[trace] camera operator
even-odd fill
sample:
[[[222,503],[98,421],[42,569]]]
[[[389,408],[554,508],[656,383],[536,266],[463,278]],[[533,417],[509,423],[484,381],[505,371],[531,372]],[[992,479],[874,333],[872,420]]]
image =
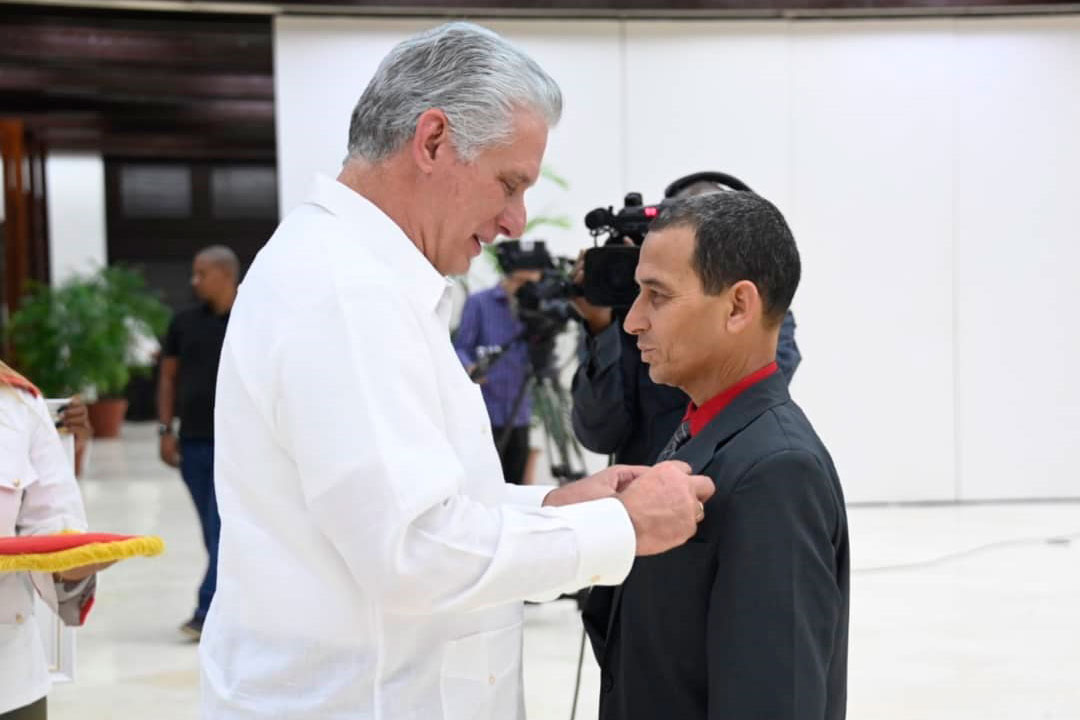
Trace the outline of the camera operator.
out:
[[[514,411],[514,404],[529,372],[528,345],[522,334],[526,327],[514,311],[515,297],[524,284],[540,282],[543,267],[537,262],[531,262],[528,254],[507,251],[513,240],[497,245],[501,281],[492,288],[468,296],[454,341],[455,350],[471,376],[479,382],[497,444],[506,434],[506,442],[499,445],[499,454],[505,481],[519,485],[523,483],[529,452],[529,428],[532,409],[530,396],[526,393]],[[483,361],[482,354],[486,350],[505,346],[505,351],[488,368],[478,367]]]
[[[671,437],[686,412],[689,402],[688,396],[677,388],[653,383],[649,377],[648,367],[642,362],[635,338],[623,331],[621,313],[614,308],[594,306],[581,296],[572,301],[584,321],[585,329],[579,367],[574,376],[572,387],[573,406],[572,417],[574,431],[581,443],[594,452],[613,455],[616,463],[652,464]],[[703,172],[686,176],[672,183],[665,191],[666,200],[733,190],[719,180],[718,173]],[[796,344],[794,315],[789,310],[781,327],[776,360],[785,379],[790,382],[801,360],[801,355]],[[580,257],[573,271],[573,282],[580,287],[584,284],[584,261]],[[734,189],[746,188],[739,183]]]

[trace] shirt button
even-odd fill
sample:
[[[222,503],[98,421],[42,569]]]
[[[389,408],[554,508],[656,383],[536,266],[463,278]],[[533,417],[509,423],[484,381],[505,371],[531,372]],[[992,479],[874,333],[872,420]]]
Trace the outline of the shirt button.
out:
[[[492,674],[493,675],[489,675],[488,681],[490,686],[491,685],[495,685],[496,681],[496,677]]]
[[[21,614],[16,614],[15,618],[15,622],[18,626],[19,625],[23,624],[24,620],[24,616]]]
[[[597,584],[601,579],[601,576],[597,575],[593,575],[589,580],[589,583],[593,585]]]
[[[13,480],[13,487],[17,489],[21,486],[21,479],[17,478]]]

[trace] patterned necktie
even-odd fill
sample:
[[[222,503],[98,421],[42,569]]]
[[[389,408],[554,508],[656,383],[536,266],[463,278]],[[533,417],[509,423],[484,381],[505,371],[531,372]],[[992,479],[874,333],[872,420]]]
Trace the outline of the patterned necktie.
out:
[[[658,463],[668,460],[691,438],[690,425],[689,421],[685,421],[680,424],[671,438],[660,453],[656,461]]]

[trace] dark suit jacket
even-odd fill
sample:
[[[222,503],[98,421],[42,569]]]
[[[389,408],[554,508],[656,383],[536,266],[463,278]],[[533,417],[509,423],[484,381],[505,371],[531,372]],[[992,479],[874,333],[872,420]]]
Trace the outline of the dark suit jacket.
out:
[[[799,407],[790,399],[783,376],[775,374],[742,393],[674,456],[714,479],[716,487],[696,536],[683,546],[658,556],[638,558],[623,586],[593,588],[586,604],[584,619],[601,669],[601,720],[837,720],[845,717],[849,602],[849,558],[846,514],[842,491],[831,458]]]

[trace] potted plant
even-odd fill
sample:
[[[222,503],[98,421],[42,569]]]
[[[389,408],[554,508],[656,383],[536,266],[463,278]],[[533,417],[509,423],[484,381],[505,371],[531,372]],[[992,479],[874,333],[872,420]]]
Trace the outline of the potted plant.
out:
[[[10,322],[9,331],[20,369],[50,397],[64,397],[78,393],[90,400],[91,421],[98,437],[117,437],[128,404],[122,395],[132,374],[149,372],[148,366],[135,360],[133,350],[145,336],[158,337],[165,331],[170,312],[146,286],[140,272],[125,267],[107,267],[89,276],[75,278],[56,288],[34,283]]]

